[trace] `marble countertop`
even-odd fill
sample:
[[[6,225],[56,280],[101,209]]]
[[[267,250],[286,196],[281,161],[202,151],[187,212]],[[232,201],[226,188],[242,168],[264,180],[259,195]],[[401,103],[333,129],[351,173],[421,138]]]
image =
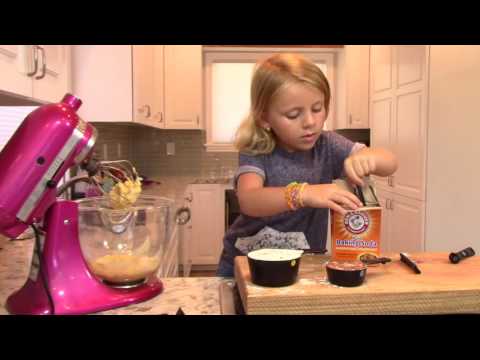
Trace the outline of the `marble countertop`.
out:
[[[186,315],[221,315],[219,292],[220,285],[227,280],[219,277],[197,277],[185,278],[180,277],[176,278],[163,278],[164,290],[161,294],[150,300],[141,303],[103,312],[97,314],[155,315],[163,314],[175,315],[180,307]],[[28,276],[33,249],[33,239],[11,241],[0,235],[0,315],[8,314],[5,305],[7,297],[13,292],[23,286]]]

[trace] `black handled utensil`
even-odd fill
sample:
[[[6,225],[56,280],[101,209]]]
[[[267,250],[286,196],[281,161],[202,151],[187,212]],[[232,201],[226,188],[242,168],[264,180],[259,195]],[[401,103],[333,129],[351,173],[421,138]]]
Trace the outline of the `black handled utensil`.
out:
[[[421,272],[417,265],[408,255],[404,253],[400,253],[400,257],[401,261],[407,265],[410,268],[417,274],[421,274]]]
[[[380,264],[378,263],[384,264],[388,262],[391,262],[391,259],[386,257],[373,257],[371,258],[361,258],[360,261],[367,265]]]
[[[321,255],[326,253],[327,251],[326,249],[320,250],[305,249],[301,249],[304,251],[304,254],[319,254]]]
[[[450,253],[449,258],[449,259],[453,264],[457,264],[458,263],[466,258],[470,257],[475,255],[475,251],[470,247],[468,247],[460,251]]]
[[[362,187],[358,185],[356,187],[356,192],[359,198],[362,203],[363,206],[366,206],[365,198],[363,192]]]

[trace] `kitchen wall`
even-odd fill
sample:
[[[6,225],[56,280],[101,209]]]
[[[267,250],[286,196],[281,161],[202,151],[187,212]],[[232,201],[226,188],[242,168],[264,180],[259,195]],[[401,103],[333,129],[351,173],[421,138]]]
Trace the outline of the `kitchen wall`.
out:
[[[93,123],[99,134],[94,150],[99,158],[111,160],[126,159],[132,161],[140,175],[162,182],[157,190],[162,195],[178,199],[182,198],[184,190],[188,184],[200,178],[208,178],[211,172],[223,167],[235,170],[238,164],[238,153],[206,152],[203,145],[206,141],[206,135],[204,131],[194,130],[161,130],[135,124],[107,123]],[[175,143],[175,155],[167,155],[167,142]]]
[[[457,251],[471,245],[476,252],[480,249],[480,238],[478,234],[478,206],[480,199],[478,180],[480,176],[478,135],[480,134],[480,128],[478,104],[478,85],[480,81],[480,46],[462,45],[438,45],[430,47],[430,80],[428,140],[426,219],[426,251]]]

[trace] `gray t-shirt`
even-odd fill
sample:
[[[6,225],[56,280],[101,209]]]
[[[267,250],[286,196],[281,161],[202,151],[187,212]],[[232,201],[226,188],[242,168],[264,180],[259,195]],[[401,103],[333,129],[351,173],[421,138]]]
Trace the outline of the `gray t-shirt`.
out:
[[[224,247],[220,261],[218,272],[219,276],[233,276],[233,260],[235,256],[245,254],[258,248],[296,248],[318,250],[325,250],[326,244],[329,210],[325,208],[302,208],[295,211],[289,211],[269,217],[252,217],[242,214],[238,217],[228,230],[224,238]],[[335,179],[342,177],[344,160],[353,152],[365,146],[359,143],[355,143],[334,132],[324,131],[312,149],[305,152],[289,152],[277,146],[272,153],[254,156],[240,153],[239,158],[239,166],[235,178],[235,185],[240,174],[253,172],[264,178],[264,187],[283,187],[294,181],[301,183],[306,182],[310,184],[330,184]]]

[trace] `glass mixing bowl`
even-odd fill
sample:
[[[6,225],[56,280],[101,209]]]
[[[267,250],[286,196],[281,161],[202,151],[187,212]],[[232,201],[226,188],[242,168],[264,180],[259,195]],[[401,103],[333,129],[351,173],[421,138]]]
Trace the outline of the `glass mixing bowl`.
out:
[[[150,276],[156,273],[161,265],[164,252],[167,247],[173,222],[173,203],[171,199],[153,196],[141,195],[132,207],[120,210],[111,208],[109,199],[105,197],[95,197],[78,200],[79,210],[79,236],[81,248],[89,270],[99,279],[112,286],[134,286],[142,283]]]

